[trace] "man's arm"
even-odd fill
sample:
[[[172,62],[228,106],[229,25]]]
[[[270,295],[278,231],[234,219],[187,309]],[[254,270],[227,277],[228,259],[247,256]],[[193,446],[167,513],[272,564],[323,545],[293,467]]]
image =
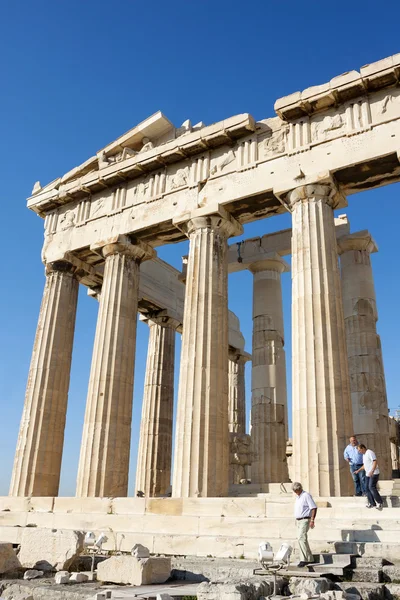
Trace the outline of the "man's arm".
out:
[[[372,477],[374,473],[377,466],[377,459],[373,460],[371,471],[368,473],[367,474],[368,477]]]
[[[350,463],[350,458],[348,453],[347,446],[344,451],[344,457],[346,461]]]
[[[312,530],[315,526],[315,519],[317,512],[317,508],[313,508],[311,511],[310,527]]]

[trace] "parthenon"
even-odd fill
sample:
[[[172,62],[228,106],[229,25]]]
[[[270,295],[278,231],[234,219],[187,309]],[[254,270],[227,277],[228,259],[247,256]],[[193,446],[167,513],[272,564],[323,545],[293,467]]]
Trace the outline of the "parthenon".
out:
[[[34,346],[9,495],[15,497],[58,497],[78,290],[81,283],[98,302],[98,316],[87,396],[76,491],[77,498],[127,497],[137,315],[148,324],[150,331],[135,489],[150,497],[171,495],[175,498],[228,497],[231,486],[248,477],[257,485],[289,482],[287,457],[288,418],[281,276],[290,269],[285,257],[291,254],[292,302],[292,402],[293,455],[290,475],[317,497],[349,496],[351,483],[342,450],[353,431],[379,453],[382,479],[391,479],[388,409],[381,347],[376,325],[378,317],[370,255],[378,250],[373,231],[352,231],[345,216],[333,213],[346,207],[350,195],[400,180],[400,54],[275,101],[276,116],[257,121],[249,114],[240,114],[211,125],[185,123],[177,128],[158,111],[74,169],[44,187],[36,182],[27,206],[44,219],[45,237],[42,254],[46,279]],[[228,312],[228,278],[243,268],[253,273],[253,336],[251,356],[245,352],[238,316]],[[244,224],[287,212],[292,213],[292,229],[229,244],[229,239],[242,234]],[[157,257],[157,247],[189,239],[189,252],[181,273]],[[252,360],[251,434],[245,434],[244,363]],[[175,331],[182,333],[177,413],[173,416]],[[238,469],[229,457],[252,445],[245,457],[237,456]],[[174,419],[176,429],[173,449],[172,435]]]

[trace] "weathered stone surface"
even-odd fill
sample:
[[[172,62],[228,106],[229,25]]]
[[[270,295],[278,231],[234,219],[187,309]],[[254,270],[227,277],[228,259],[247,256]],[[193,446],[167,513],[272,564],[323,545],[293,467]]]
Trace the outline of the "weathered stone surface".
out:
[[[82,531],[62,530],[56,530],[40,528],[25,528],[23,532],[19,559],[23,567],[28,568],[32,568],[40,561],[45,560],[57,570],[68,569],[74,559],[82,552],[83,548],[84,533]]]
[[[25,571],[23,578],[26,580],[36,579],[41,577],[44,575],[43,571],[41,571],[34,569],[27,569],[29,570]]]
[[[355,594],[359,594],[363,600],[383,600],[384,596],[384,585],[380,584],[361,582],[339,582],[335,584],[335,588],[339,588],[347,593]]]
[[[222,584],[206,582],[201,583],[197,590],[197,596],[198,600],[256,600],[261,597],[268,596],[273,592],[273,586],[272,582],[259,579],[251,581],[235,582]]]
[[[383,581],[400,583],[400,566],[398,565],[387,565],[383,567],[382,566],[383,576]]]
[[[44,580],[22,581],[18,582],[12,581],[1,581],[0,588],[1,598],[5,600],[89,600],[93,595],[95,590],[85,586],[59,586],[52,584],[50,580]]]
[[[292,577],[289,582],[289,589],[291,593],[298,595],[303,593],[312,595],[325,593],[333,587],[331,581],[323,577],[310,579],[301,577]]]
[[[351,571],[346,571],[350,580],[354,582],[359,582],[380,583],[382,580],[382,570],[378,569],[368,568],[357,568]]]
[[[55,583],[58,584],[65,584],[69,582],[70,578],[70,573],[67,571],[60,571],[56,573],[55,578]]]
[[[302,482],[305,489],[316,496],[340,496],[349,494],[350,480],[343,453],[347,438],[351,435],[352,416],[341,291],[333,208],[341,201],[333,184],[302,185],[290,192],[287,198],[292,214],[292,319],[293,354],[292,362],[293,380],[292,410],[293,414],[293,455],[295,480]]]
[[[21,564],[13,548],[12,544],[8,543],[0,543],[0,574],[8,573],[16,571],[21,568]]]
[[[144,585],[160,583],[164,583],[169,578],[171,570],[171,559],[154,557],[145,559],[138,559],[132,556],[114,556],[102,562],[98,566],[97,577],[98,581],[134,585]]]
[[[249,268],[253,275],[253,331],[252,354],[252,384],[251,433],[253,448],[251,475],[252,483],[282,482],[288,480],[288,471],[286,455],[287,417],[286,358],[285,359],[281,274],[289,269],[288,265],[278,254],[272,254],[264,260],[254,262]]]
[[[61,261],[48,266],[45,285],[32,356],[15,458],[10,489],[10,496],[57,496],[58,494],[67,405],[76,311],[79,285],[72,266],[65,262]]]
[[[385,586],[384,595],[386,600],[399,600],[400,598],[400,584],[396,583],[386,583]]]
[[[352,407],[353,411],[354,433],[369,448],[373,448],[379,459],[380,478],[385,479],[391,477],[392,471],[390,450],[388,405],[380,337],[377,332],[378,315],[370,254],[377,251],[376,244],[368,230],[340,237],[338,241],[338,247],[340,255],[342,291]]]
[[[132,549],[131,553],[133,557],[138,558],[148,558],[150,557],[150,553],[148,548],[141,544],[135,544]]]
[[[170,486],[172,454],[173,411],[174,393],[174,369],[176,328],[180,324],[177,320],[162,316],[146,319],[149,326],[149,339],[140,431],[136,480],[136,492],[141,491],[149,498],[166,494]]]
[[[358,594],[354,594],[345,592],[341,590],[330,590],[320,595],[321,600],[360,600],[360,595]]]
[[[72,573],[70,577],[70,582],[80,583],[84,583],[88,581],[89,579],[88,575],[87,574],[78,572],[79,573]]]

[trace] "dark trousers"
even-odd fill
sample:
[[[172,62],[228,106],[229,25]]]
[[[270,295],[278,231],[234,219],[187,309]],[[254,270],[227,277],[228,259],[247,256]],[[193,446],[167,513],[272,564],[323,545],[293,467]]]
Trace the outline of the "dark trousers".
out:
[[[366,476],[366,491],[368,499],[369,504],[374,506],[379,503],[380,505],[383,501],[377,489],[377,483],[379,479],[379,474],[371,477]]]
[[[366,492],[365,469],[361,470],[358,474],[353,473],[360,468],[360,465],[356,465],[350,464],[350,471],[354,482],[355,488],[355,492],[356,496],[361,496]]]

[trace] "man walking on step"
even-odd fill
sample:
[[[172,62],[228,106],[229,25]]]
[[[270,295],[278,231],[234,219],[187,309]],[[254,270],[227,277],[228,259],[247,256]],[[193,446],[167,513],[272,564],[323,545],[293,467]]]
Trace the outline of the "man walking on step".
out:
[[[365,471],[360,469],[363,465],[363,455],[359,452],[358,447],[359,443],[356,436],[354,435],[350,437],[348,446],[344,449],[344,458],[349,463],[350,469],[354,484],[355,490],[355,496],[362,496],[366,494],[366,490]]]
[[[317,511],[317,507],[311,495],[302,489],[302,484],[298,482],[293,482],[292,489],[296,496],[294,514],[296,519],[297,531],[297,535],[299,550],[300,561],[297,566],[302,567],[313,562],[313,556],[308,541],[308,530],[314,528],[315,524],[315,519]]]

